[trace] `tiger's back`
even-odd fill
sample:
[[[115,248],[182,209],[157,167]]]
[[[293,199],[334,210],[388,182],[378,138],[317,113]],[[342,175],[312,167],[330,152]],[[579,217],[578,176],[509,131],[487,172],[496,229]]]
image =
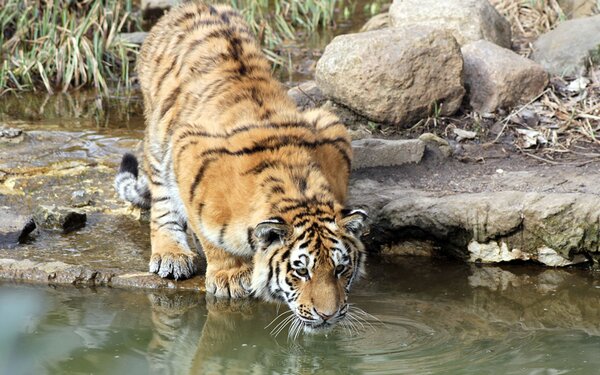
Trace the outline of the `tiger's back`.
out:
[[[191,2],[178,7],[162,18],[152,30],[142,47],[137,65],[137,69],[145,101],[146,116],[150,125],[156,125],[162,133],[178,126],[189,125],[211,132],[222,132],[249,122],[266,119],[275,113],[296,112],[295,106],[287,96],[280,83],[272,77],[269,64],[251,32],[239,13],[224,5],[209,6],[202,3]],[[172,133],[165,133],[160,141],[165,142]]]

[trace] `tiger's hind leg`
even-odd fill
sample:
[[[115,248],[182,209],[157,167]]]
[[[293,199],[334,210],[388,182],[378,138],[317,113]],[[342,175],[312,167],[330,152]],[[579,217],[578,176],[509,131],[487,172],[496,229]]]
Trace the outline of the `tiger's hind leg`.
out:
[[[233,255],[207,241],[201,234],[199,238],[203,248],[207,261],[206,278],[205,283],[207,293],[211,294],[217,297],[243,298],[249,296],[251,289],[252,265],[252,258],[246,258]]]
[[[187,220],[182,212],[178,195],[169,188],[169,177],[167,173],[162,172],[162,167],[157,166],[149,169],[156,171],[149,179],[152,194],[151,209],[151,222],[150,227],[152,252],[148,269],[162,277],[171,277],[175,279],[185,279],[194,275],[198,269],[199,259],[197,253],[191,250],[187,242]],[[168,165],[168,160],[163,164]]]

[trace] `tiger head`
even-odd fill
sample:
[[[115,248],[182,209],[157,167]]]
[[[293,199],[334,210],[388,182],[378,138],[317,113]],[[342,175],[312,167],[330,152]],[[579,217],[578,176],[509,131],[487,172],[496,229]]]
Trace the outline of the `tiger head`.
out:
[[[281,218],[274,218],[261,222],[255,227],[254,232],[257,248],[254,258],[254,265],[252,285],[254,295],[267,300],[286,302],[305,332],[317,331],[331,327],[347,315],[349,308],[347,300],[352,284],[363,275],[366,253],[360,237],[366,226],[367,215],[364,210],[340,210],[332,219],[325,221],[314,218],[305,218],[301,226],[292,226]]]

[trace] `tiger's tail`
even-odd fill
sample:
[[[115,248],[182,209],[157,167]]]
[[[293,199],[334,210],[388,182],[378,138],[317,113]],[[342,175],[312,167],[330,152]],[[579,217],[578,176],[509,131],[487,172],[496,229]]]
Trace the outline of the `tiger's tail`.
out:
[[[125,153],[122,159],[119,171],[116,176],[114,182],[114,187],[120,197],[136,206],[148,209],[151,205],[151,194],[149,188],[147,179],[143,176],[138,176],[138,160],[132,153]]]

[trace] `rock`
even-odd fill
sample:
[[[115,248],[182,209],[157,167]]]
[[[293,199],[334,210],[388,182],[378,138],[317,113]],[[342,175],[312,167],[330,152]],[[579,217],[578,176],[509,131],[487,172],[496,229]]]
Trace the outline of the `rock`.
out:
[[[429,28],[450,30],[460,45],[479,40],[484,39],[506,48],[511,48],[511,30],[509,22],[497,12],[495,8],[486,0],[394,0],[390,10],[390,16],[391,22],[394,27],[410,25],[422,25]]]
[[[98,199],[98,194],[93,194],[84,190],[78,190],[71,193],[70,205],[77,208],[81,207],[90,206],[95,204],[95,199]]]
[[[389,13],[385,12],[374,16],[367,21],[360,30],[360,32],[364,32],[383,29],[390,27],[391,23]]]
[[[327,47],[317,65],[316,74],[317,83],[326,96],[375,122],[395,124],[406,127],[416,120],[429,116],[436,107],[441,108],[440,115],[445,116],[453,114],[460,106],[464,91],[462,84],[462,57],[457,43],[448,32],[431,30],[429,27],[414,26],[410,27],[380,30],[337,36]]]
[[[67,208],[58,207],[55,205],[50,206],[46,205],[40,205],[35,210],[33,216],[35,222],[40,228],[51,230],[61,230],[64,234],[84,227],[88,216],[84,213]]]
[[[30,236],[33,236],[36,226],[32,219],[29,217],[17,214],[8,208],[0,207],[0,248],[13,248],[17,245],[25,242],[30,239]]]
[[[353,169],[372,167],[391,166],[420,162],[423,156],[425,148],[425,143],[419,140],[396,140],[372,139],[364,139],[352,142],[353,152]]]
[[[515,260],[532,260],[552,267],[575,264],[600,255],[598,245],[600,241],[600,205],[595,194],[508,191],[472,193],[455,193],[445,190],[441,192],[416,190],[376,182],[372,180],[364,180],[353,183],[350,204],[364,204],[373,220],[367,242],[370,246],[383,248],[401,240],[431,240],[444,252],[472,262],[503,262]]]
[[[597,4],[597,0],[558,0],[558,4],[566,16],[570,19],[583,17],[590,16],[594,14],[594,9]]]
[[[581,75],[586,72],[588,60],[591,58],[597,62],[600,58],[600,14],[596,16],[576,19],[563,22],[558,25],[555,29],[543,34],[534,42],[532,58],[546,69],[549,73],[560,76],[567,75]]]
[[[326,100],[320,89],[317,85],[315,81],[308,81],[302,83],[299,85],[288,90],[288,94],[294,101],[299,109],[303,111],[309,109],[321,106]]]
[[[453,131],[456,136],[456,141],[461,142],[459,141],[467,140],[471,140],[476,138],[477,134],[476,132],[464,130],[459,128],[454,128]]]
[[[548,83],[548,75],[540,65],[511,51],[484,40],[480,40],[466,45],[461,49],[464,60],[464,80],[470,105],[476,111],[482,113],[489,113],[501,109],[508,109],[516,105],[526,103],[540,94]]]
[[[372,137],[372,134],[365,129],[363,128],[360,128],[356,129],[348,129],[348,133],[349,133],[352,140],[358,140]]]
[[[13,128],[9,128],[0,126],[0,144],[5,143],[9,143],[13,144],[20,143],[24,140],[25,134],[21,129]]]
[[[119,39],[125,42],[133,44],[140,45],[142,44],[149,33],[147,32],[133,32],[129,33],[120,33],[118,36]]]
[[[418,139],[425,143],[427,149],[437,154],[438,152],[445,158],[451,157],[453,153],[452,147],[450,145],[446,140],[432,133],[423,133]]]

